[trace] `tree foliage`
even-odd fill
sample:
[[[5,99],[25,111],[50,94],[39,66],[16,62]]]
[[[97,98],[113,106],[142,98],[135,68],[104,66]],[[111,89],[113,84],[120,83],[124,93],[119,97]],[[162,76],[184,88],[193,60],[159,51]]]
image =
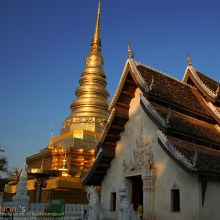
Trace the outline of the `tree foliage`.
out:
[[[1,173],[6,173],[7,172],[8,164],[7,158],[3,157],[0,157],[0,175],[1,177]]]
[[[8,183],[9,179],[7,178],[2,178],[4,179],[0,179],[0,192],[4,192],[5,185]]]

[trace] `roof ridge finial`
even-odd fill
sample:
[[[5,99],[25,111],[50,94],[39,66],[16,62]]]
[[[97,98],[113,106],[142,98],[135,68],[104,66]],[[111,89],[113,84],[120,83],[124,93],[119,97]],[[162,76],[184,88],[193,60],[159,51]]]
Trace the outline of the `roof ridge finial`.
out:
[[[151,92],[153,84],[154,82],[154,78],[152,74],[152,80],[149,87],[149,88]]]
[[[190,54],[188,52],[187,55],[188,66],[192,66],[192,60],[191,62]]]
[[[220,88],[219,83],[215,93],[217,97],[219,94]]]
[[[198,152],[195,146],[194,149],[194,156],[192,160],[192,163],[195,168],[196,166],[196,165],[198,157]]]
[[[129,57],[130,59],[134,59],[134,54],[131,48],[130,42],[128,42],[128,51]]]
[[[169,105],[168,113],[165,119],[167,125],[168,124],[169,124],[170,119],[171,115],[171,110]]]

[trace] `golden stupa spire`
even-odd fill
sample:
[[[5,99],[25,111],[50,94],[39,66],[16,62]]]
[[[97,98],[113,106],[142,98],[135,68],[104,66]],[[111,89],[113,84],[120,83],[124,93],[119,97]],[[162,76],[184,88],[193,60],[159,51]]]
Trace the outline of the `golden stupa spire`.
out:
[[[97,51],[101,52],[101,46],[100,31],[100,20],[101,4],[101,0],[99,0],[99,2],[97,16],[96,24],[94,34],[91,45],[91,52],[95,52]]]
[[[102,49],[100,34],[100,26],[101,4],[101,0],[99,0],[98,7],[97,15],[94,33],[91,43],[90,50],[85,63],[85,68],[81,76],[80,81],[80,86],[75,92],[77,99],[73,101],[70,107],[72,111],[71,115],[64,121],[63,126],[61,133],[65,133],[71,130],[77,129],[76,127],[87,130],[89,126],[84,126],[85,123],[88,123],[88,119],[89,121],[94,123],[94,128],[90,130],[97,131],[97,124],[105,122],[108,117],[109,93],[106,88],[107,84],[103,66],[105,62],[101,53]],[[75,121],[80,124],[76,125]]]
[[[86,60],[86,70],[85,68],[84,72],[99,72],[104,73],[103,68],[104,60],[101,54],[102,47],[101,43],[100,32],[100,22],[101,4],[101,0],[99,0],[97,16],[95,28],[94,35],[92,39],[91,45],[90,52]]]

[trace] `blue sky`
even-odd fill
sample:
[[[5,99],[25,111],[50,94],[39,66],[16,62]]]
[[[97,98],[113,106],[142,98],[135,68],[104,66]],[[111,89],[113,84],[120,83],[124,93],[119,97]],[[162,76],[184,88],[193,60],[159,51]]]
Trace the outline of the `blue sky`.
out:
[[[69,105],[75,98],[75,90],[79,85],[78,81],[85,66],[84,62],[89,51],[95,24],[98,0],[0,0],[0,100],[1,104],[0,113],[0,144],[6,151],[0,154],[8,157],[10,168],[14,167],[18,159],[20,169],[26,156],[36,153],[47,145],[49,141],[51,124],[54,124],[54,136],[58,135],[63,121],[70,113]],[[220,5],[219,1],[159,0],[150,1],[146,0],[103,0],[101,12],[101,34],[103,53],[109,90],[112,98],[123,70],[124,65],[128,57],[127,50],[127,44],[129,40],[135,55],[135,59],[162,71],[176,78],[181,80],[187,65],[186,54],[189,52],[195,68],[220,82],[220,66],[219,62],[220,42],[220,15],[219,11]]]

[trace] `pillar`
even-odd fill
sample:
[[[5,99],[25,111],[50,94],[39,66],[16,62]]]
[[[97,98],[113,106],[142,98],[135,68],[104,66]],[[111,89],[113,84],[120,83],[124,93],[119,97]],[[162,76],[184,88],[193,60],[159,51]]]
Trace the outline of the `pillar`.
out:
[[[146,173],[142,175],[143,187],[143,220],[154,220],[154,210],[155,186],[155,171],[152,169],[147,169]]]

